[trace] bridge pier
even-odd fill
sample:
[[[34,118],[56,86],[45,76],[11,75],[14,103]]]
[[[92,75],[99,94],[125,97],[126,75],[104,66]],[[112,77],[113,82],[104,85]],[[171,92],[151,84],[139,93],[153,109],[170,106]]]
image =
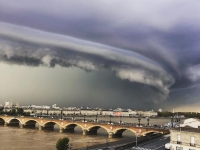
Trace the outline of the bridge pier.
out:
[[[19,125],[20,128],[24,128],[24,125],[22,124]]]
[[[115,135],[111,132],[108,133],[108,138],[113,138],[113,135]]]
[[[43,126],[39,125],[39,130],[43,130]]]
[[[61,126],[59,132],[62,133],[64,132],[64,128],[62,127]]]
[[[87,135],[88,131],[85,129],[83,129],[83,135]]]
[[[5,121],[4,126],[8,126],[8,123],[6,122]]]

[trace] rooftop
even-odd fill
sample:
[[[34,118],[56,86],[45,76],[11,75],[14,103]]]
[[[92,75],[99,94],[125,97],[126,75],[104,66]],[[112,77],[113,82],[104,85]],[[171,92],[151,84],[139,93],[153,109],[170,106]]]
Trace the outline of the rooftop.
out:
[[[188,132],[193,132],[200,133],[200,128],[193,128],[188,126],[186,127],[182,127],[178,128],[180,127],[171,129],[170,130],[185,131]]]

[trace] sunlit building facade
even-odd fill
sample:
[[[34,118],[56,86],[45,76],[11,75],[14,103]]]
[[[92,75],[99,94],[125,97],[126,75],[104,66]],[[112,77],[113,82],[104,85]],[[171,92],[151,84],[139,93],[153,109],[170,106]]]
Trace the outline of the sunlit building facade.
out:
[[[170,130],[170,150],[200,150],[200,128],[183,127],[179,128],[175,128]]]

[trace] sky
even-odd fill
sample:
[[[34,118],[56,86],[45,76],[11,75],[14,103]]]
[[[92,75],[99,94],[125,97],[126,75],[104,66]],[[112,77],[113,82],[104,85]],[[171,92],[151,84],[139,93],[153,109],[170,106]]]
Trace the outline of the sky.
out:
[[[154,0],[150,1],[140,0],[72,0],[8,0],[0,0],[0,103],[4,104],[7,101],[19,102],[22,105],[36,104],[37,105],[51,105],[55,103],[61,107],[92,107],[115,108],[119,107],[136,110],[140,109],[145,110],[158,109],[182,111],[199,111],[200,99],[200,48],[199,44],[200,38],[200,1],[196,0],[191,1],[187,0]]]

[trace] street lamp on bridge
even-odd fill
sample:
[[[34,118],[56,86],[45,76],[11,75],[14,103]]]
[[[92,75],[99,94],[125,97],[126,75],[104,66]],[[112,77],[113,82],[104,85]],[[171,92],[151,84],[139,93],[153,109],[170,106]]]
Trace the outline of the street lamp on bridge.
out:
[[[141,129],[140,129],[136,132],[135,136],[136,134],[136,146],[137,148],[138,139],[138,135],[141,131]]]
[[[146,118],[147,122],[147,126],[149,127],[149,123],[150,119],[149,117]]]
[[[84,117],[83,122],[87,122],[85,118],[86,118],[86,115],[84,113]]]
[[[96,119],[94,120],[97,124],[98,121],[97,116],[98,118],[98,114],[96,114]]]
[[[171,126],[173,129],[174,120],[173,115],[171,118]]]
[[[140,123],[141,119],[139,115],[138,122],[138,123],[139,128],[141,124]]]
[[[109,118],[110,116],[110,120],[108,124],[112,124],[111,117],[113,116],[110,114]]]
[[[120,125],[123,123],[121,118],[122,116],[120,114],[120,122],[119,120]]]
[[[62,114],[63,116],[63,110],[61,110],[60,119],[64,118],[63,117]]]
[[[74,124],[75,117],[75,113],[74,111],[72,119],[72,120]]]

